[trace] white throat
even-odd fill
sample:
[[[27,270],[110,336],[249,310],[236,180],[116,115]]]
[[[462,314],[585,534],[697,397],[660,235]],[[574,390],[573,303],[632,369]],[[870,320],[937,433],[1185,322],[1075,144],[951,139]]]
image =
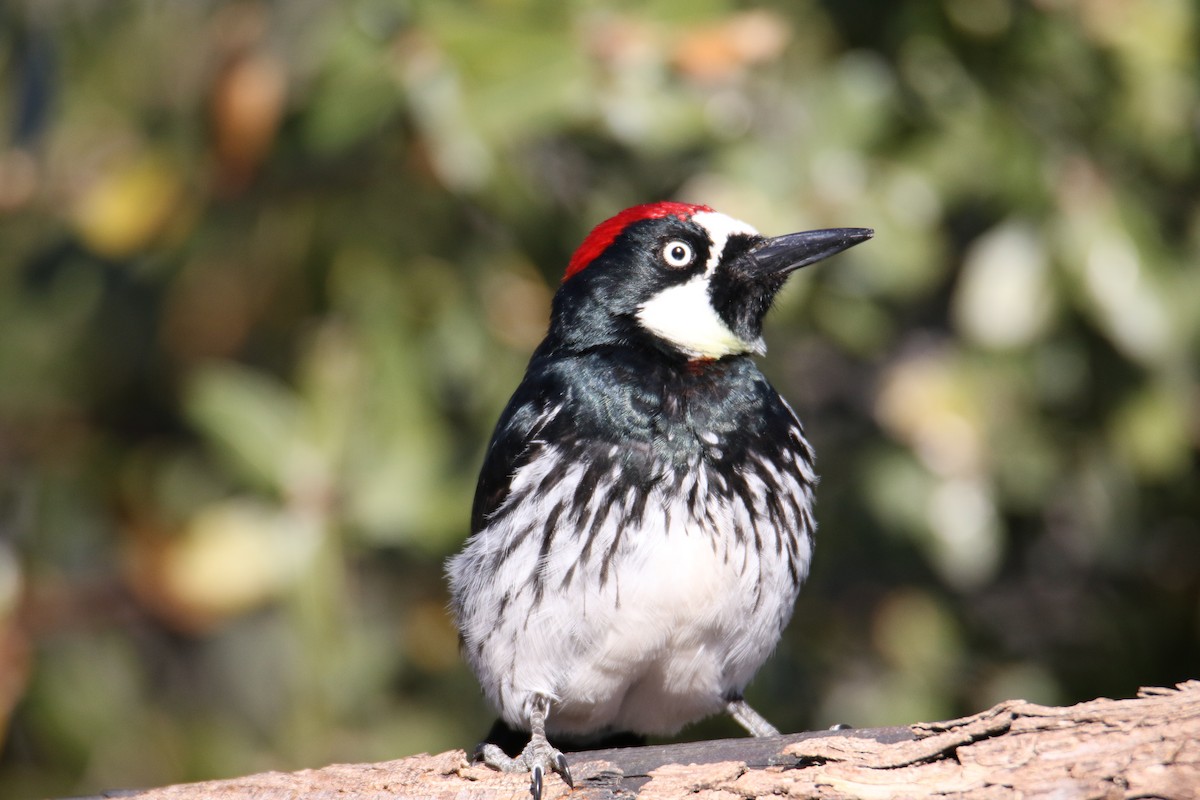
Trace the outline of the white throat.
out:
[[[690,357],[715,359],[730,355],[749,353],[764,354],[767,347],[761,337],[749,342],[733,332],[712,306],[709,291],[711,278],[721,259],[729,237],[736,234],[757,235],[757,231],[745,223],[717,212],[698,212],[691,218],[707,230],[711,244],[710,252],[704,271],[684,283],[672,286],[652,296],[638,308],[637,318],[644,328],[672,344]]]
[[[750,343],[736,335],[720,317],[710,302],[708,274],[700,274],[685,283],[670,287],[654,295],[639,308],[637,318],[643,327],[670,343],[692,358],[719,358],[729,355],[747,353],[765,353],[765,344],[761,337]]]

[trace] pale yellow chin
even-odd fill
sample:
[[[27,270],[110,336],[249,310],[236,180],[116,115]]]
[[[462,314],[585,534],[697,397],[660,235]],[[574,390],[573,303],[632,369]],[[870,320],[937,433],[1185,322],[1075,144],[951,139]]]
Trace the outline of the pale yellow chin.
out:
[[[637,318],[644,328],[670,343],[686,355],[696,359],[716,359],[731,355],[751,353],[761,354],[765,352],[765,344],[761,338],[749,342],[736,335],[721,319],[709,302],[707,277],[698,275],[688,282],[667,288],[652,297],[639,308]]]

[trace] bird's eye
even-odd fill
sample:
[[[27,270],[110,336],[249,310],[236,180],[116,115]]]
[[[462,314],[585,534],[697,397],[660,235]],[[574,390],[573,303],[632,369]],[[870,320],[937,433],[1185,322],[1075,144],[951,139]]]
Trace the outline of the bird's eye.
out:
[[[663,258],[667,265],[674,268],[681,268],[689,266],[694,260],[695,256],[693,248],[685,242],[680,240],[672,240],[666,244],[662,252]]]

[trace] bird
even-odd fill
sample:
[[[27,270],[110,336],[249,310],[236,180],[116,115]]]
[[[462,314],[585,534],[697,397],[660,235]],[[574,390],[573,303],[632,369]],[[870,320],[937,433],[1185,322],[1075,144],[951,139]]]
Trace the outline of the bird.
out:
[[[549,328],[499,419],[485,454],[471,511],[470,535],[461,551],[446,561],[446,572],[462,653],[500,717],[497,726],[530,738],[514,757],[492,740],[478,746],[476,758],[502,772],[530,772],[533,800],[540,800],[545,776],[552,771],[574,787],[567,759],[550,739],[595,740],[619,734],[670,735],[699,718],[726,712],[752,736],[777,736],[778,730],[746,703],[742,692],[780,640],[809,569],[814,538],[814,454],[797,416],[752,360],[765,352],[763,318],[792,272],[873,237],[870,228],[824,229],[767,237],[748,224],[699,204],[665,201],[633,206],[598,224],[575,250],[552,301]]]

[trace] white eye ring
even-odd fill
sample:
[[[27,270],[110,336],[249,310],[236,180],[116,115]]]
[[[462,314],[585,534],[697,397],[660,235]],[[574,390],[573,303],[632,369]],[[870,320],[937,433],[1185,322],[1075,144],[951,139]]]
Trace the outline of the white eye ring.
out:
[[[688,243],[681,240],[671,240],[663,247],[662,254],[663,259],[668,266],[675,268],[681,268],[686,267],[693,263],[695,256],[694,250]]]

